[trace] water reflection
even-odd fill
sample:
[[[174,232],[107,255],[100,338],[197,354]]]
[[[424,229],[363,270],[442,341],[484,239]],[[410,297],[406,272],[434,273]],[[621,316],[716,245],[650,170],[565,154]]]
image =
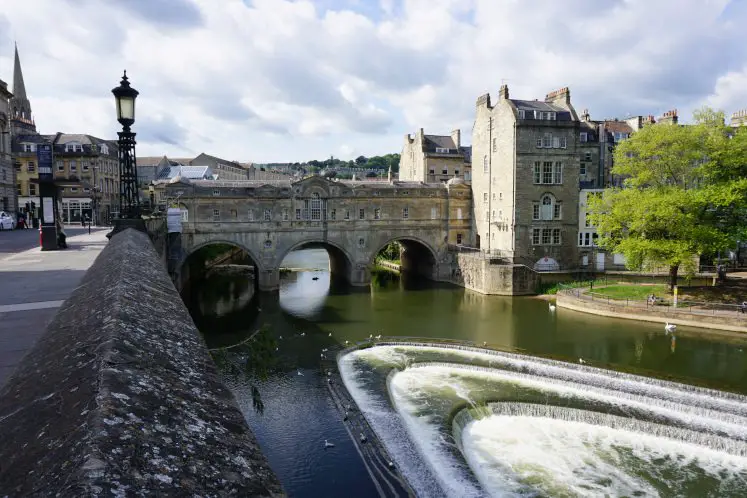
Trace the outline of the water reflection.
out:
[[[278,350],[247,353],[243,362],[261,362],[264,355],[275,358],[263,379],[254,372],[236,371],[224,365],[224,375],[266,455],[289,493],[296,496],[349,496],[351,487],[359,497],[378,495],[342,424],[341,417],[330,401],[324,376],[319,373],[321,349],[367,339],[371,335],[450,338],[577,363],[581,358],[588,364],[747,393],[747,358],[744,338],[723,336],[679,326],[676,340],[665,334],[662,324],[613,319],[560,309],[550,314],[546,302],[540,299],[485,296],[456,287],[429,283],[419,279],[387,273],[373,274],[371,289],[353,289],[330,278],[327,253],[319,248],[291,252],[284,265],[312,270],[282,273],[279,295],[255,294],[246,300],[251,283],[236,276],[207,283],[187,302],[210,348],[238,344],[266,324]],[[319,454],[325,438],[337,444],[333,452]],[[258,410],[254,400],[259,399],[263,410]]]

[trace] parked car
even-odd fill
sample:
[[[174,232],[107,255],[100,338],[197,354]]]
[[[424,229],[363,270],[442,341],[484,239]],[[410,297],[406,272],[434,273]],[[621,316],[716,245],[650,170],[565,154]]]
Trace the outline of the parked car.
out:
[[[15,229],[16,223],[14,216],[4,211],[0,211],[0,230],[11,230]]]

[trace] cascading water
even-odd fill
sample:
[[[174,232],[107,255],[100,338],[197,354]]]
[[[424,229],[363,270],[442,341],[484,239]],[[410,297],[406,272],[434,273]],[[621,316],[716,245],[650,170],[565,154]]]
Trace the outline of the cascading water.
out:
[[[539,495],[562,496],[657,496],[661,495],[742,496],[747,488],[747,397],[584,366],[508,353],[439,344],[392,343],[342,354],[337,362],[347,388],[415,491],[422,496],[484,496]]]

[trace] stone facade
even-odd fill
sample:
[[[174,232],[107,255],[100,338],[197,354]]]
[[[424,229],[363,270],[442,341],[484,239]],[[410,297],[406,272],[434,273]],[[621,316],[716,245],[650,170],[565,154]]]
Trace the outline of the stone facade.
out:
[[[570,101],[570,91],[565,88],[547,95],[544,102],[510,99],[507,85],[502,85],[497,103],[492,105],[488,94],[478,97],[472,144],[473,171],[472,178],[474,204],[472,220],[477,244],[482,250],[499,255],[509,261],[525,264],[540,271],[577,267],[577,233],[580,156],[579,143],[579,119]]]
[[[747,109],[734,112],[731,116],[730,123],[731,128],[732,127],[747,126]]]
[[[11,149],[11,141],[10,112],[9,99],[13,96],[8,90],[6,81],[0,80],[0,209],[9,213],[14,214],[18,211],[18,205],[15,175],[15,169],[13,165]]]
[[[452,178],[460,178],[468,182],[471,178],[471,148],[462,146],[461,141],[461,130],[453,130],[450,136],[432,135],[426,135],[422,128],[413,136],[405,135],[403,148],[400,156],[399,173],[399,179],[403,181],[412,181],[430,183],[446,182]]]
[[[267,182],[176,181],[162,186],[166,195],[182,208],[182,244],[185,262],[191,252],[211,243],[229,243],[243,248],[257,265],[261,290],[276,290],[279,284],[279,268],[285,256],[294,249],[313,244],[324,246],[330,254],[331,271],[354,285],[369,285],[370,270],[379,251],[395,240],[404,246],[403,264],[434,280],[448,280],[451,272],[449,246],[467,238],[471,224],[469,218],[471,200],[470,187],[463,182],[453,180],[447,184],[424,184],[409,182],[377,182],[331,181],[322,177],[314,176],[297,181]]]

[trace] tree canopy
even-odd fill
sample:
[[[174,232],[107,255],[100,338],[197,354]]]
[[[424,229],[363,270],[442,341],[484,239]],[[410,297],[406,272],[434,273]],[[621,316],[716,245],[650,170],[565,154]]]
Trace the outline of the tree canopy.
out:
[[[588,205],[590,220],[599,230],[599,245],[610,251],[623,254],[629,267],[647,269],[665,266],[669,268],[670,288],[675,285],[678,272],[681,268],[691,275],[697,268],[696,256],[734,249],[738,240],[745,240],[747,233],[747,128],[732,128],[725,125],[723,113],[704,107],[694,113],[694,124],[682,126],[663,124],[647,125],[617,146],[614,152],[613,175],[622,175],[625,179],[622,188],[609,189],[601,196],[590,198]]]

